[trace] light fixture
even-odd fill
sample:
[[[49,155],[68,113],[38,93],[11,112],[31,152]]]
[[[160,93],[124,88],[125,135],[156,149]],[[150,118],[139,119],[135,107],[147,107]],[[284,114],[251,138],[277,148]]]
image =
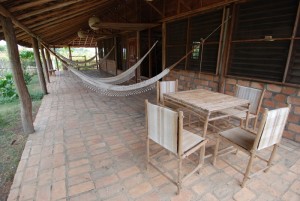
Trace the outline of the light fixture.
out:
[[[88,23],[90,28],[94,30],[98,30],[99,28],[99,26],[98,26],[100,22],[100,19],[98,17],[94,16],[93,16],[89,18]]]
[[[270,35],[266,35],[265,37],[264,35],[264,40],[267,41],[274,41],[273,37]]]
[[[79,38],[85,38],[87,35],[84,31],[80,30],[79,29],[78,33],[77,33]]]

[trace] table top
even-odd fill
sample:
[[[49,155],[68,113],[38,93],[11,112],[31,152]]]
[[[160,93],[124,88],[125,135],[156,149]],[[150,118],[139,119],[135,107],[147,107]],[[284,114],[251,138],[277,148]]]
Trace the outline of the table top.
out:
[[[183,105],[192,109],[201,110],[207,112],[215,112],[235,107],[239,106],[243,106],[249,104],[249,100],[247,100],[228,95],[203,89],[197,89],[195,90],[183,91],[164,94],[164,98],[166,101],[170,101]]]

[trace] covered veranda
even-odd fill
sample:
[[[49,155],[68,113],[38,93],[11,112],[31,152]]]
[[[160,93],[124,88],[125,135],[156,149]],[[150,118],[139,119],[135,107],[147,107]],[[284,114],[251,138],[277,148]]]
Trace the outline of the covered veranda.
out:
[[[300,81],[300,5],[298,0],[275,1],[271,0],[175,0],[100,0],[73,0],[65,1],[43,0],[28,1],[18,0],[2,0],[0,4],[0,39],[6,39],[11,67],[20,101],[23,130],[25,134],[30,134],[15,175],[8,200],[58,200],[163,200],[300,200]],[[261,103],[260,113],[266,108],[271,110],[291,106],[289,115],[277,153],[270,171],[250,179],[244,189],[239,186],[244,177],[224,161],[228,161],[239,169],[245,169],[248,161],[246,155],[240,152],[220,157],[214,167],[210,157],[206,158],[199,174],[193,174],[184,184],[180,195],[176,194],[177,190],[176,186],[151,167],[146,171],[146,133],[144,100],[148,99],[152,103],[156,103],[156,90],[146,91],[155,87],[155,80],[179,80],[179,92],[195,89],[204,89],[234,98],[236,85],[266,91]],[[38,114],[33,122],[31,99],[25,83],[19,57],[17,44],[33,47],[38,76],[44,97]],[[88,72],[83,68],[73,65],[78,55],[72,55],[72,49],[78,47],[95,47],[95,64],[92,72]],[[164,152],[154,158],[154,162],[168,175],[175,177],[178,165],[173,155]],[[206,145],[208,154],[212,153],[217,135],[213,130],[201,130],[204,125],[193,124],[184,128],[197,134],[201,133],[210,140]],[[96,77],[104,71],[114,78],[129,70],[126,79],[107,85]],[[131,69],[157,41],[157,45],[141,65],[137,65],[135,69]],[[87,87],[106,93],[106,89],[115,89],[105,95],[115,95],[116,89],[122,89],[116,95],[131,95],[124,97],[107,96],[93,91]],[[253,170],[261,169],[265,162],[254,161]],[[59,55],[58,49],[63,48],[69,53],[51,58],[50,54]],[[183,172],[189,172],[192,165],[189,161],[184,163]],[[58,59],[63,64],[60,69],[54,69],[53,62],[58,66]],[[137,83],[128,91],[127,81]],[[267,158],[271,152],[269,148],[261,153]],[[161,147],[153,145],[151,151],[158,151]],[[189,159],[196,162],[197,156],[192,155]],[[142,84],[145,88],[136,88]],[[162,73],[163,77],[156,77]]]
[[[156,94],[155,90],[140,95],[125,97],[107,97],[94,92],[84,87],[79,79],[69,72],[64,71],[51,78],[51,82],[48,86],[50,94],[44,98],[34,123],[36,132],[30,135],[27,142],[13,182],[8,200],[68,200],[72,201],[79,200],[118,200],[122,201],[127,200],[217,200],[299,200],[300,172],[300,147],[298,143],[289,140],[283,139],[276,156],[274,165],[270,171],[250,180],[245,188],[239,187],[243,176],[220,159],[215,168],[211,163],[211,158],[206,159],[200,175],[195,174],[184,184],[182,193],[178,196],[176,192],[176,185],[171,183],[157,171],[152,168],[146,171],[146,135],[144,113],[144,99],[154,102]],[[161,162],[161,167],[172,175],[177,167],[177,163],[172,156],[167,154],[156,158],[157,163]],[[236,165],[242,168],[246,166],[246,158],[240,151],[236,157],[225,156]],[[254,169],[259,168],[262,163],[255,163]],[[269,155],[269,151],[263,153]],[[214,143],[212,139],[210,144]]]

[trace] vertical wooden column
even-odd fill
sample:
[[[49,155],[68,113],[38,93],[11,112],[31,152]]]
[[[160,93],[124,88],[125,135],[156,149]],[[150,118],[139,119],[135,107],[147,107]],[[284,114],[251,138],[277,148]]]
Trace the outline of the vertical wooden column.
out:
[[[24,80],[23,73],[21,66],[18,49],[17,42],[12,22],[10,18],[6,18],[0,15],[1,25],[2,23],[2,28],[7,45],[7,50],[10,62],[10,67],[11,67],[15,85],[19,96],[21,109],[21,119],[24,133],[26,134],[30,134],[34,132],[33,120],[32,115],[32,105],[30,96]]]
[[[115,75],[119,74],[118,73],[118,60],[117,62],[118,57],[117,52],[118,54],[117,47],[117,39],[118,38],[114,37],[114,50],[115,54],[114,57],[116,70]]]
[[[72,47],[68,46],[69,52],[69,59],[72,60],[72,57],[71,48]]]
[[[137,50],[137,55],[135,56],[137,56],[136,60],[137,62],[140,58],[140,33],[141,32],[137,31],[136,39],[137,43],[136,41],[137,47],[136,46]],[[140,82],[141,80],[141,71],[140,66],[139,66],[136,71],[136,83]]]
[[[98,55],[97,51],[97,47],[95,47],[95,55],[96,63],[98,63],[98,56],[97,53]],[[96,68],[99,69],[99,65],[96,65]]]
[[[43,46],[41,44],[40,47],[43,63],[44,65],[43,64],[44,69],[43,67],[44,71],[44,76],[45,76],[48,83],[50,83],[50,81],[48,69],[49,68],[47,63],[45,55]]]
[[[37,70],[38,75],[39,79],[40,85],[44,94],[48,94],[46,84],[45,77],[43,71],[41,62],[39,52],[38,42],[36,38],[32,38],[32,43],[34,54]]]
[[[49,69],[49,70],[53,70],[52,62],[51,59],[49,51],[47,49],[46,53],[46,57]],[[49,47],[48,46],[48,48],[49,48]]]
[[[59,70],[59,69],[57,57],[55,57],[56,65],[58,72]],[[56,52],[56,49],[54,45],[54,52]]]
[[[163,22],[162,27],[162,69],[163,71],[166,67],[166,24],[167,23]]]
[[[153,77],[152,76],[152,50],[149,54],[148,66],[149,70],[148,68],[149,72],[149,78]],[[150,49],[152,44],[151,41],[152,41],[151,38],[151,29],[148,29],[148,49]]]

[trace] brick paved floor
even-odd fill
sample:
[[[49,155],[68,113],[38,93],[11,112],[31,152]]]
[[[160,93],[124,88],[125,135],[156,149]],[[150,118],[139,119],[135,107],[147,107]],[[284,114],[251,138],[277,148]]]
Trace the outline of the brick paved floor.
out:
[[[144,113],[144,99],[147,98],[153,102],[155,98],[155,91],[131,97],[105,97],[91,91],[82,86],[81,82],[71,74],[65,73],[52,79],[49,89],[50,93],[43,100],[35,122],[36,132],[29,137],[15,176],[8,200],[29,200],[42,201],[59,200],[81,201],[106,200],[112,201],[141,200],[145,201],[158,200],[164,201],[171,200],[260,200],[264,201],[269,200],[300,200],[300,145],[284,139],[275,160],[276,164],[270,171],[252,179],[248,182],[246,187],[242,189],[239,184],[243,176],[224,163],[223,159],[229,160],[238,166],[245,167],[246,160],[245,155],[239,152],[237,156],[231,154],[220,158],[216,167],[211,165],[210,159],[206,160],[200,175],[194,174],[184,185],[181,195],[176,197],[176,187],[152,168],[146,171]],[[163,169],[173,176],[177,165],[171,155],[159,155],[156,159]],[[255,162],[254,170],[260,167],[261,163]],[[191,164],[184,164],[187,170]],[[214,144],[212,139],[209,144]]]

